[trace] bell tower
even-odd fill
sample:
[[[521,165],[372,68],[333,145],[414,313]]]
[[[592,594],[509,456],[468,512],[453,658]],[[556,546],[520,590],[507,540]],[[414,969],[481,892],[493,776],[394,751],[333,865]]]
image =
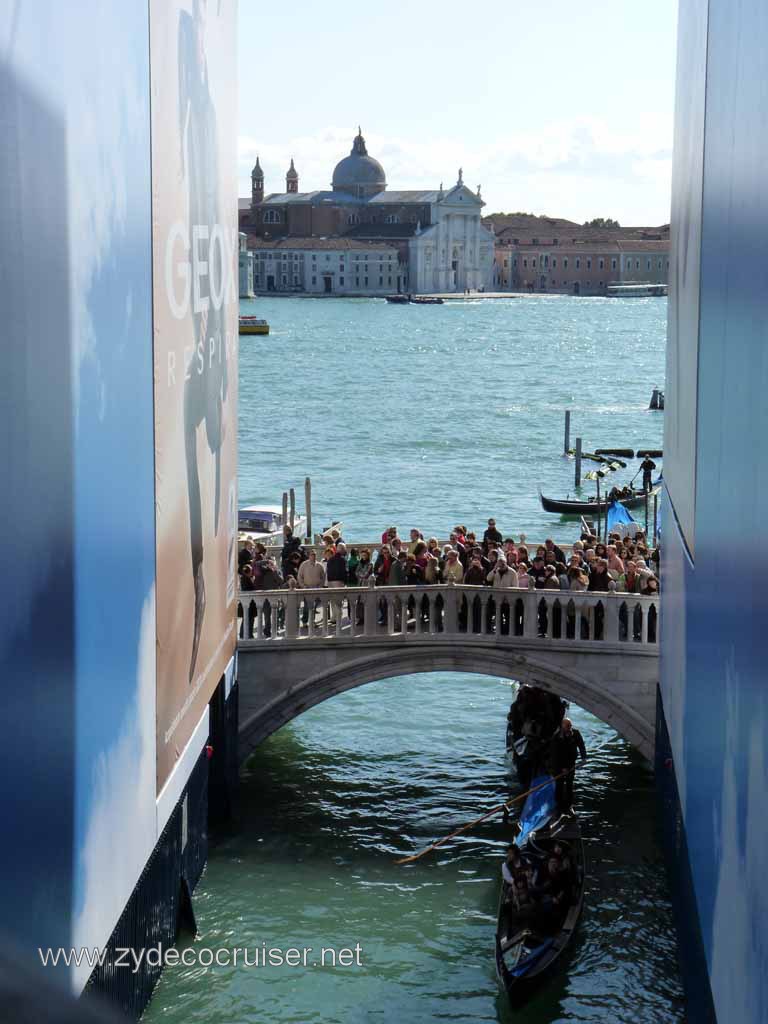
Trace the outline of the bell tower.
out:
[[[290,167],[286,174],[286,193],[298,193],[299,176],[295,168],[293,158],[291,158]]]
[[[251,177],[252,181],[252,208],[261,203],[264,197],[264,176],[260,164],[258,156],[257,157],[256,163],[252,171]]]

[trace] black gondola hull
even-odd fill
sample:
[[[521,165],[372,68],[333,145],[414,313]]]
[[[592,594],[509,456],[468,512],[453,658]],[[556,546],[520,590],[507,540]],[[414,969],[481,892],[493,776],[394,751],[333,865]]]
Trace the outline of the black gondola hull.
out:
[[[570,516],[596,515],[598,511],[603,515],[605,515],[611,503],[607,501],[596,501],[562,500],[549,498],[539,492],[540,503],[544,511]],[[644,507],[646,496],[644,492],[635,492],[635,497],[624,499],[619,499],[619,504],[630,510]],[[648,499],[652,498],[657,491],[649,492]]]

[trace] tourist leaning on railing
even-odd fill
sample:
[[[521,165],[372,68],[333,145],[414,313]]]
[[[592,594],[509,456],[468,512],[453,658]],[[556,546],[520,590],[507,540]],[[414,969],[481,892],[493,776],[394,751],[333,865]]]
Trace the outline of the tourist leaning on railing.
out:
[[[606,543],[586,532],[573,546],[569,559],[551,537],[530,553],[522,534],[518,544],[510,537],[503,539],[494,519],[490,519],[481,544],[463,524],[455,526],[442,550],[436,537],[425,540],[421,530],[414,528],[409,531],[410,541],[407,547],[400,540],[396,527],[388,527],[381,537],[389,539],[380,545],[374,562],[370,548],[348,551],[337,530],[324,536],[325,548],[321,559],[312,551],[309,555],[287,527],[281,557],[282,575],[262,544],[246,543],[238,556],[242,591],[278,589],[294,577],[299,588],[365,586],[372,580],[379,586],[409,586],[461,584],[498,589],[539,589],[651,595],[658,594],[658,549],[651,551],[641,528],[632,536],[611,532]],[[382,614],[386,611],[386,598],[379,603]]]

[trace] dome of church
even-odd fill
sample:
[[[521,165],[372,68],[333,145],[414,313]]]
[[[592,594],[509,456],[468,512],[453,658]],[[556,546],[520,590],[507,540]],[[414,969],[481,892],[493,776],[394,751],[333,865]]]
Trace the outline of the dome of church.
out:
[[[345,191],[357,196],[372,196],[386,188],[386,179],[384,169],[378,161],[368,155],[364,138],[359,130],[352,147],[351,153],[337,164],[333,172],[332,187],[334,191]]]

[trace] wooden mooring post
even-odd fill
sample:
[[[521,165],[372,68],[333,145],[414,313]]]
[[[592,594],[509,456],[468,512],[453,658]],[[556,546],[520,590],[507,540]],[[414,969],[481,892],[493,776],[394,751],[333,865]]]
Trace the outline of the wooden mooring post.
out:
[[[311,542],[313,536],[312,531],[311,487],[311,481],[309,475],[305,479],[305,507],[306,525],[305,532],[307,541]]]
[[[564,448],[563,455],[567,457],[570,450],[570,417],[571,415],[570,410],[566,410],[565,413],[564,440]]]
[[[575,444],[575,488],[578,489],[581,485],[581,472],[582,450],[582,439],[577,436]]]

